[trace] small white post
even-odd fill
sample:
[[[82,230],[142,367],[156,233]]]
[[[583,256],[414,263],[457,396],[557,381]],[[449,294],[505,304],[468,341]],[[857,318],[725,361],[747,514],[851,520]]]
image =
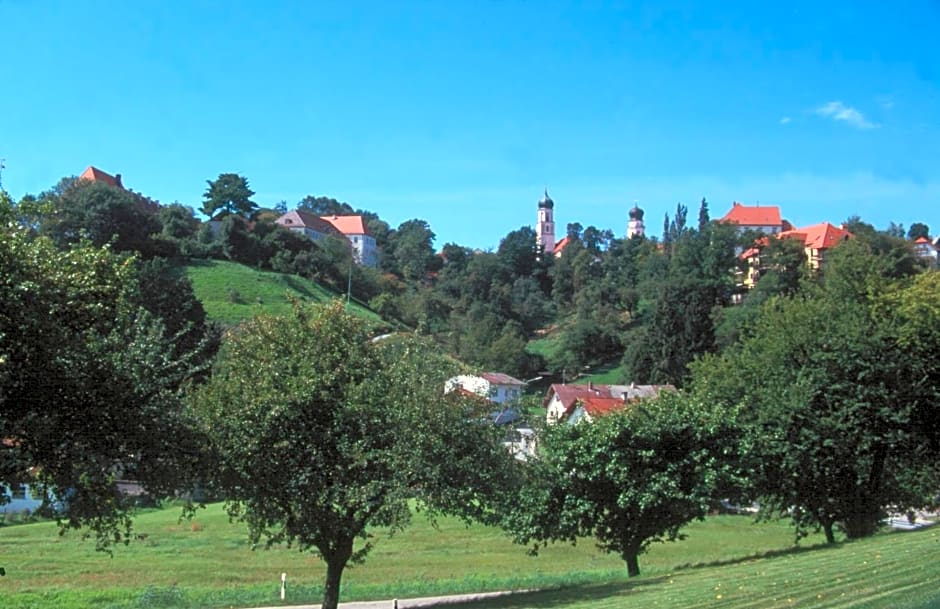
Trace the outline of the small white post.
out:
[[[281,577],[280,599],[285,601],[286,591],[286,584],[287,574],[282,572]]]

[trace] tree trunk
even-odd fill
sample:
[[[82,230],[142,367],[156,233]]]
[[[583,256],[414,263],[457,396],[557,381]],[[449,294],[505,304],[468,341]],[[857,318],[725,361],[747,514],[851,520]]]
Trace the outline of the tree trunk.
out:
[[[629,577],[634,577],[639,575],[640,571],[638,563],[638,552],[635,550],[626,550],[622,556],[626,563]]]
[[[337,542],[337,546],[329,553],[320,551],[327,565],[326,579],[325,581],[323,601],[321,609],[337,609],[339,602],[340,586],[342,574],[345,567],[352,554],[353,541],[350,539]]]
[[[826,521],[822,523],[822,524],[827,544],[835,544],[835,539],[833,529],[833,521]]]

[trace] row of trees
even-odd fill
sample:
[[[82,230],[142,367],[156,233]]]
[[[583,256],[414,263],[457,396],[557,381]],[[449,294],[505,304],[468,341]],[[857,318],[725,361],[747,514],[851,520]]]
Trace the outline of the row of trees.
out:
[[[937,405],[940,292],[936,273],[918,273],[894,242],[874,234],[837,247],[822,274],[789,282],[786,269],[767,275],[760,302],[744,306],[721,353],[700,359],[686,372],[662,355],[647,358],[660,370],[686,375],[688,389],[583,426],[552,428],[541,439],[542,455],[525,466],[511,459],[473,401],[439,395],[444,380],[458,369],[435,343],[413,337],[372,341],[370,329],[341,310],[297,307],[288,319],[259,319],[227,336],[213,361],[217,338],[180,282],[159,288],[160,259],[144,263],[85,241],[56,243],[38,224],[23,224],[24,208],[3,200],[0,242],[0,456],[0,481],[11,485],[35,480],[66,501],[65,525],[90,525],[103,544],[128,538],[129,508],[113,490],[116,478],[133,477],[157,494],[207,484],[229,499],[231,513],[247,522],[254,541],[287,542],[318,552],[328,564],[324,606],[335,607],[343,568],[369,553],[369,526],[402,528],[409,520],[408,501],[417,500],[432,513],[449,513],[506,527],[519,542],[532,545],[592,535],[604,549],[622,555],[632,576],[639,572],[638,555],[653,541],[678,538],[682,525],[712,509],[720,498],[760,499],[767,512],[787,511],[801,531],[820,525],[832,541],[839,525],[850,538],[871,534],[885,510],[925,506],[937,490]],[[576,240],[571,277],[619,262],[624,286],[607,283],[609,302],[637,290],[633,319],[671,304],[693,305],[720,318],[724,296],[718,283],[726,233],[706,220],[695,230],[671,222],[669,243],[660,250],[641,240],[601,243],[604,235]],[[524,228],[505,239],[497,253],[479,255],[450,247],[437,283],[414,288],[419,299],[446,285],[463,303],[450,309],[449,316],[493,315],[521,325],[524,315],[511,285],[549,308],[563,264],[535,256]],[[699,302],[648,291],[655,277],[695,282],[709,297]],[[480,309],[462,283],[472,280],[488,294],[492,309]],[[191,302],[190,317],[178,316],[172,304]],[[171,301],[156,297],[177,288]]]

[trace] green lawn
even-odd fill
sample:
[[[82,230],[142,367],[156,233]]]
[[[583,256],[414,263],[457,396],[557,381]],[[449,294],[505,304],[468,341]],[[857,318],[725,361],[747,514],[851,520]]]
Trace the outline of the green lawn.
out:
[[[295,275],[257,270],[237,263],[215,260],[193,260],[184,268],[192,283],[195,295],[202,303],[209,318],[228,324],[236,324],[263,312],[276,315],[287,313],[291,306],[289,297],[308,302],[325,303],[344,296],[331,291],[311,281]],[[350,306],[353,312],[380,326],[387,325],[377,314],[353,301]]]
[[[885,534],[872,539],[826,548],[813,536],[794,551],[791,530],[783,523],[754,524],[744,516],[718,516],[688,527],[686,541],[655,546],[641,558],[642,577],[629,581],[620,559],[599,553],[590,542],[551,547],[532,558],[497,530],[443,519],[436,530],[417,514],[414,526],[393,538],[381,537],[365,564],[347,570],[344,580],[344,600],[391,598],[481,590],[549,588],[544,591],[468,605],[473,608],[520,607],[590,608],[639,607],[924,607],[940,587],[938,530]],[[0,564],[8,571],[0,582],[3,609],[38,607],[74,608],[81,607],[233,607],[276,604],[279,573],[288,572],[291,603],[319,602],[324,565],[313,556],[284,548],[251,551],[241,526],[229,523],[219,505],[211,505],[191,522],[178,523],[176,508],[140,514],[136,527],[144,539],[117,549],[112,557],[95,552],[92,544],[71,533],[59,538],[53,523],[0,527]]]

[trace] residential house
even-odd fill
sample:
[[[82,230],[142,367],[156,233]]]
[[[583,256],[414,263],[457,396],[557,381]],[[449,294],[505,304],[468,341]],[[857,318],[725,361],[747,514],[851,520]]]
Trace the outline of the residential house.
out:
[[[0,495],[5,495],[9,501],[0,504],[0,514],[9,513],[33,513],[42,506],[44,499],[44,495],[42,491],[39,487],[27,484],[21,484],[15,490],[4,486],[0,485]]]
[[[458,375],[447,380],[445,384],[445,393],[460,389],[466,392],[481,396],[497,404],[502,404],[517,400],[521,397],[522,388],[526,386],[524,382],[504,373],[486,372],[479,375]]]
[[[341,232],[329,222],[314,214],[300,210],[293,210],[285,213],[275,220],[276,224],[289,230],[307,237],[314,241],[319,241],[329,236],[343,236]]]
[[[802,228],[784,231],[779,234],[777,238],[786,239],[795,239],[802,242],[807,263],[812,270],[819,270],[824,263],[827,252],[840,243],[854,237],[843,225],[837,227],[827,222],[817,224]]]
[[[775,235],[775,238],[795,240],[801,243],[806,263],[810,269],[815,271],[820,269],[823,265],[828,252],[837,245],[853,237],[844,225],[837,227],[827,222],[824,222],[802,228],[785,230]],[[751,290],[756,284],[765,269],[761,256],[763,250],[769,243],[769,237],[763,237],[755,241],[753,246],[743,251],[738,257],[747,265],[743,277],[739,277],[739,284]]]
[[[914,250],[916,255],[920,258],[927,261],[932,268],[936,268],[938,265],[938,255],[940,252],[936,244],[929,239],[924,237],[921,237],[914,241]]]
[[[546,421],[550,424],[562,422],[576,423],[581,420],[591,421],[598,416],[622,408],[626,405],[657,396],[663,391],[676,391],[672,385],[602,385],[589,383],[585,385],[552,384],[547,392],[542,404],[546,409]]]
[[[379,254],[375,239],[369,232],[362,215],[347,215],[341,216],[333,215],[321,217],[347,238],[352,245],[354,256],[358,264],[377,268],[379,260]]]

